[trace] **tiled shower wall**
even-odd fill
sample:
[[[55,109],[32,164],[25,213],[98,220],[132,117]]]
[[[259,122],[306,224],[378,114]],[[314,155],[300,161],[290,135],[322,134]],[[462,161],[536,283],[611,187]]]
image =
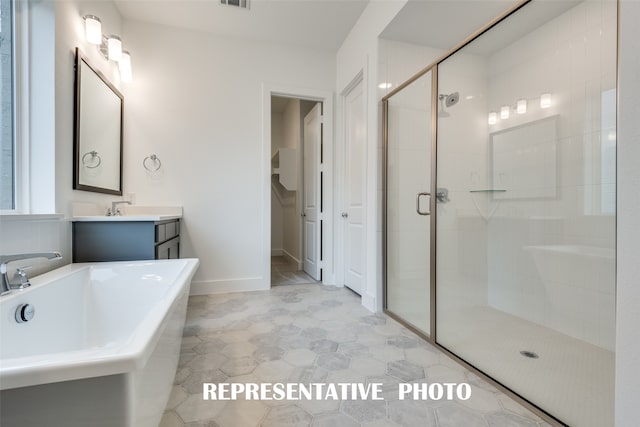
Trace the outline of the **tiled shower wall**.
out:
[[[557,117],[557,142],[514,149],[512,162],[532,165],[538,157],[544,170],[544,179],[530,180],[508,190],[519,192],[519,197],[492,201],[497,209],[489,221],[489,302],[492,306],[610,350],[614,347],[614,329],[615,163],[616,11],[615,1],[588,1],[582,3],[495,54],[490,59],[489,110],[499,110],[501,105],[514,105],[517,99],[527,98],[527,113],[520,115],[511,113],[511,117],[490,127],[490,133],[553,116]],[[540,109],[539,98],[541,93],[551,93],[552,105],[547,109]],[[551,260],[562,256],[568,268],[561,268]]]

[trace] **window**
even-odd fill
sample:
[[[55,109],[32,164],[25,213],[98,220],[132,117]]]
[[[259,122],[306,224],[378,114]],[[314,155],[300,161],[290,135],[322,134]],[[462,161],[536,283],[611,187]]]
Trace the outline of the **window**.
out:
[[[0,92],[1,98],[0,115],[0,210],[14,210],[16,206],[15,181],[15,119],[14,114],[15,110],[14,81],[14,57],[13,8],[13,0],[0,0]]]

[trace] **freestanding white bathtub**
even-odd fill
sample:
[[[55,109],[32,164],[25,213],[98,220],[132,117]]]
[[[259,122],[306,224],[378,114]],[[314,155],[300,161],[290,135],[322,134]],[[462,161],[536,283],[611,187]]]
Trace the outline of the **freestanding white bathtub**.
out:
[[[71,264],[32,279],[30,288],[0,297],[0,423],[3,427],[18,426],[86,426],[133,427],[158,426],[169,396],[177,366],[191,280],[200,262],[196,259],[175,260]],[[31,304],[35,309],[35,316],[29,322],[19,323],[15,320],[15,309],[22,304]]]

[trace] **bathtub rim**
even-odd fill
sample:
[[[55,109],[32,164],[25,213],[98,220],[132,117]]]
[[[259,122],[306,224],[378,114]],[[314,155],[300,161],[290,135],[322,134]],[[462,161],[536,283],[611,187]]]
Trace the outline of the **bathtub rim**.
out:
[[[156,260],[69,264],[32,279],[32,286],[24,290],[3,296],[3,303],[11,304],[11,301],[23,298],[40,287],[54,281],[93,267],[107,267],[111,265],[121,265],[152,263],[177,263],[183,264],[175,279],[179,286],[172,286],[169,293],[162,299],[136,327],[126,339],[103,346],[57,353],[42,354],[23,357],[0,359],[0,390],[5,390],[36,385],[127,373],[144,367],[164,329],[166,320],[182,294],[189,292],[191,281],[199,265],[198,258],[187,258],[176,260]]]

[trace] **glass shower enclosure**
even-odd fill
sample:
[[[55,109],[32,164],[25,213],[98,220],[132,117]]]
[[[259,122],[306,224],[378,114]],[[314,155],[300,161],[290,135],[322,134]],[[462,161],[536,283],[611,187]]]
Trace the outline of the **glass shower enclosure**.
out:
[[[430,232],[431,226],[430,215],[433,208],[431,193],[432,169],[431,171],[433,137],[432,98],[433,73],[429,70],[408,82],[382,104],[387,118],[385,128],[385,149],[386,191],[384,228],[386,268],[385,273],[387,283],[384,304],[388,314],[400,319],[423,336],[429,336],[431,325],[430,294],[430,264],[431,243]]]
[[[495,384],[553,421],[575,426],[613,426],[615,319],[616,127],[617,2],[609,0],[553,1],[524,1],[499,18],[384,99],[386,149],[385,310],[466,365],[492,379]]]

